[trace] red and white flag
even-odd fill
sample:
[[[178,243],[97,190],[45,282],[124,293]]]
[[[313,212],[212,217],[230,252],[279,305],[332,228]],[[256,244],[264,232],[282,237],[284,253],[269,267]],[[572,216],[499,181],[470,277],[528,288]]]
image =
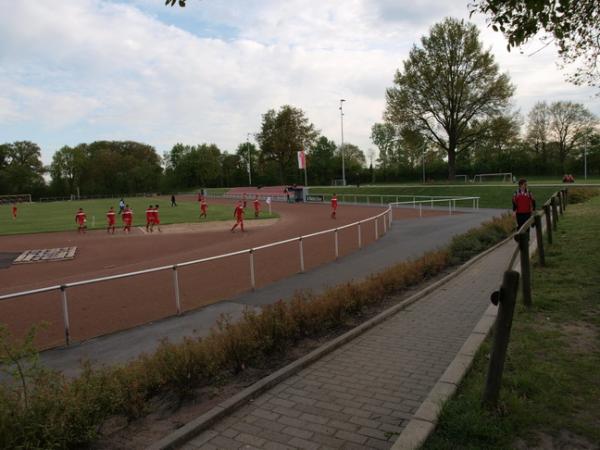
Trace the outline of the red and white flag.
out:
[[[302,169],[306,169],[306,158],[304,150],[297,152],[298,162],[298,168],[302,170]]]

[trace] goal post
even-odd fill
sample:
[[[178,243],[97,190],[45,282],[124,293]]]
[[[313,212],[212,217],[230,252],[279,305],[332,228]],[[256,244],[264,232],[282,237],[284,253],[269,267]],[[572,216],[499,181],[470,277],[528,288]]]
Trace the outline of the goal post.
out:
[[[31,203],[32,199],[31,198],[31,194],[12,194],[10,195],[0,195],[0,205],[4,204],[21,203],[28,202],[26,203]]]
[[[476,174],[473,179],[473,182],[496,181],[512,183],[513,181],[513,174],[510,172],[503,173],[498,173]]]
[[[468,175],[455,175],[455,180],[458,181],[460,180],[467,184],[468,180],[469,182]]]

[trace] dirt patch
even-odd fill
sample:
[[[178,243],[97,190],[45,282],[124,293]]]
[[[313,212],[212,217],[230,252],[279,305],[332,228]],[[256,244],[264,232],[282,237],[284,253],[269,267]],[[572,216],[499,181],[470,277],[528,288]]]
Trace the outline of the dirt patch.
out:
[[[568,337],[566,341],[571,351],[575,353],[590,353],[598,349],[598,333],[592,325],[584,322],[573,322],[562,325],[561,329]]]
[[[101,450],[116,449],[143,449],[164,437],[209,410],[216,405],[241,391],[255,382],[303,356],[336,337],[361,324],[383,311],[400,302],[450,273],[450,269],[394,297],[390,297],[379,304],[364,309],[360,316],[351,318],[344,326],[323,335],[305,339],[287,350],[284,354],[273,356],[260,367],[248,369],[237,375],[226,378],[220,386],[209,386],[197,390],[194,398],[183,403],[174,398],[165,397],[155,399],[151,403],[149,415],[128,424],[124,417],[112,417],[101,427],[101,438],[92,448]]]
[[[232,225],[232,221],[228,220],[229,221],[213,221],[202,223],[187,223],[173,224],[161,226],[161,232],[166,234],[185,233],[194,233],[212,231],[220,231],[229,230]],[[276,218],[274,219],[267,219],[255,220],[251,222],[252,228],[260,228],[274,225],[280,220]]]
[[[598,450],[599,446],[585,438],[577,435],[567,430],[560,430],[557,436],[540,431],[534,432],[536,444],[532,445],[519,438],[514,442],[513,447],[516,450]]]

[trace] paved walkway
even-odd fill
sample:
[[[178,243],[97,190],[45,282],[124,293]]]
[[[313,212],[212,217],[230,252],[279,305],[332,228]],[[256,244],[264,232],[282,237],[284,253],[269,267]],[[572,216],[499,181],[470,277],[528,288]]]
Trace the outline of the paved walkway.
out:
[[[516,245],[511,241],[486,256],[449,282],[397,314],[268,391],[186,444],[185,449],[310,449],[389,449],[398,435],[453,359],[489,305],[490,294],[500,286],[503,272]]]
[[[67,347],[59,348],[43,352],[40,357],[46,366],[62,371],[68,375],[76,375],[80,370],[82,360],[88,360],[94,364],[116,364],[126,362],[141,354],[154,351],[162,339],[167,338],[175,343],[185,336],[205,336],[221,314],[229,314],[233,319],[240,317],[247,306],[260,306],[291,297],[297,289],[311,289],[316,293],[330,286],[365,277],[371,273],[382,270],[396,263],[420,256],[425,252],[444,246],[457,234],[462,233],[503,212],[496,209],[482,209],[475,212],[470,211],[465,214],[409,220],[397,220],[386,235],[361,250],[305,273],[295,275],[252,292],[247,292],[233,298],[182,315],[169,318]]]

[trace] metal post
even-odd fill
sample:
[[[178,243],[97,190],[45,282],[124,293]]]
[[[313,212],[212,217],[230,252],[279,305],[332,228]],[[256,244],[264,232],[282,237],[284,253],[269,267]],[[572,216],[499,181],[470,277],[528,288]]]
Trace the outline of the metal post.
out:
[[[345,167],[344,143],[343,119],[344,115],[343,110],[343,102],[345,102],[345,98],[340,100],[340,104],[339,111],[340,109],[341,127],[341,141],[340,150],[342,158],[342,180],[343,186],[346,186]]]
[[[64,325],[65,341],[67,346],[71,345],[70,344],[70,325],[68,307],[67,294],[66,290],[68,286],[62,285],[60,286],[62,302],[63,317]]]
[[[374,220],[375,226],[375,241],[379,240],[378,239],[378,223],[377,219]]]
[[[250,276],[251,286],[252,290],[255,290],[256,285],[255,280],[255,276],[254,255],[254,249],[250,249],[249,252],[250,272]]]
[[[176,307],[177,315],[181,315],[180,294],[178,278],[177,265],[173,265],[173,276],[174,288]]]
[[[552,244],[553,239],[552,238],[552,225],[551,214],[550,205],[547,204],[543,206],[546,224],[547,239],[549,244]]]
[[[451,200],[449,200],[449,215],[452,215]]]
[[[538,251],[539,262],[541,266],[545,266],[545,255],[543,238],[542,229],[542,220],[540,215],[536,213],[534,217],[535,225],[536,236]]]
[[[385,235],[387,232],[387,221],[385,215],[384,215],[380,217],[382,217],[383,227],[383,234]]]
[[[393,221],[393,209],[394,208],[390,207],[389,216],[389,228],[391,228]]]
[[[337,227],[334,231],[335,250],[335,258],[338,259],[339,257],[339,247],[338,234],[338,230]]]
[[[419,203],[419,217],[422,217],[422,203]]]
[[[416,199],[413,195],[413,208],[416,208]]]
[[[475,210],[475,198],[473,198],[472,201],[472,209]]]
[[[305,269],[304,262],[303,240],[301,236],[299,239],[299,245],[300,265],[300,272],[303,273],[304,273]]]
[[[531,306],[532,302],[531,293],[531,276],[529,250],[529,229],[518,234],[518,238],[520,254],[521,272],[522,291],[524,304],[527,306]]]
[[[251,154],[249,142],[249,137],[250,133],[247,133],[247,143],[248,163],[248,170],[249,182],[249,186],[252,186],[251,173]]]
[[[358,247],[359,249],[362,248],[362,237],[361,226],[361,222],[358,222]]]
[[[429,199],[431,200],[431,209],[433,209],[433,198]]]
[[[519,279],[519,274],[515,271],[505,271],[502,284],[500,291],[493,292],[491,300],[495,304],[499,304],[498,313],[494,327],[494,336],[483,397],[483,403],[488,406],[494,408],[497,404],[506,354],[509,341],[517,294]]]

